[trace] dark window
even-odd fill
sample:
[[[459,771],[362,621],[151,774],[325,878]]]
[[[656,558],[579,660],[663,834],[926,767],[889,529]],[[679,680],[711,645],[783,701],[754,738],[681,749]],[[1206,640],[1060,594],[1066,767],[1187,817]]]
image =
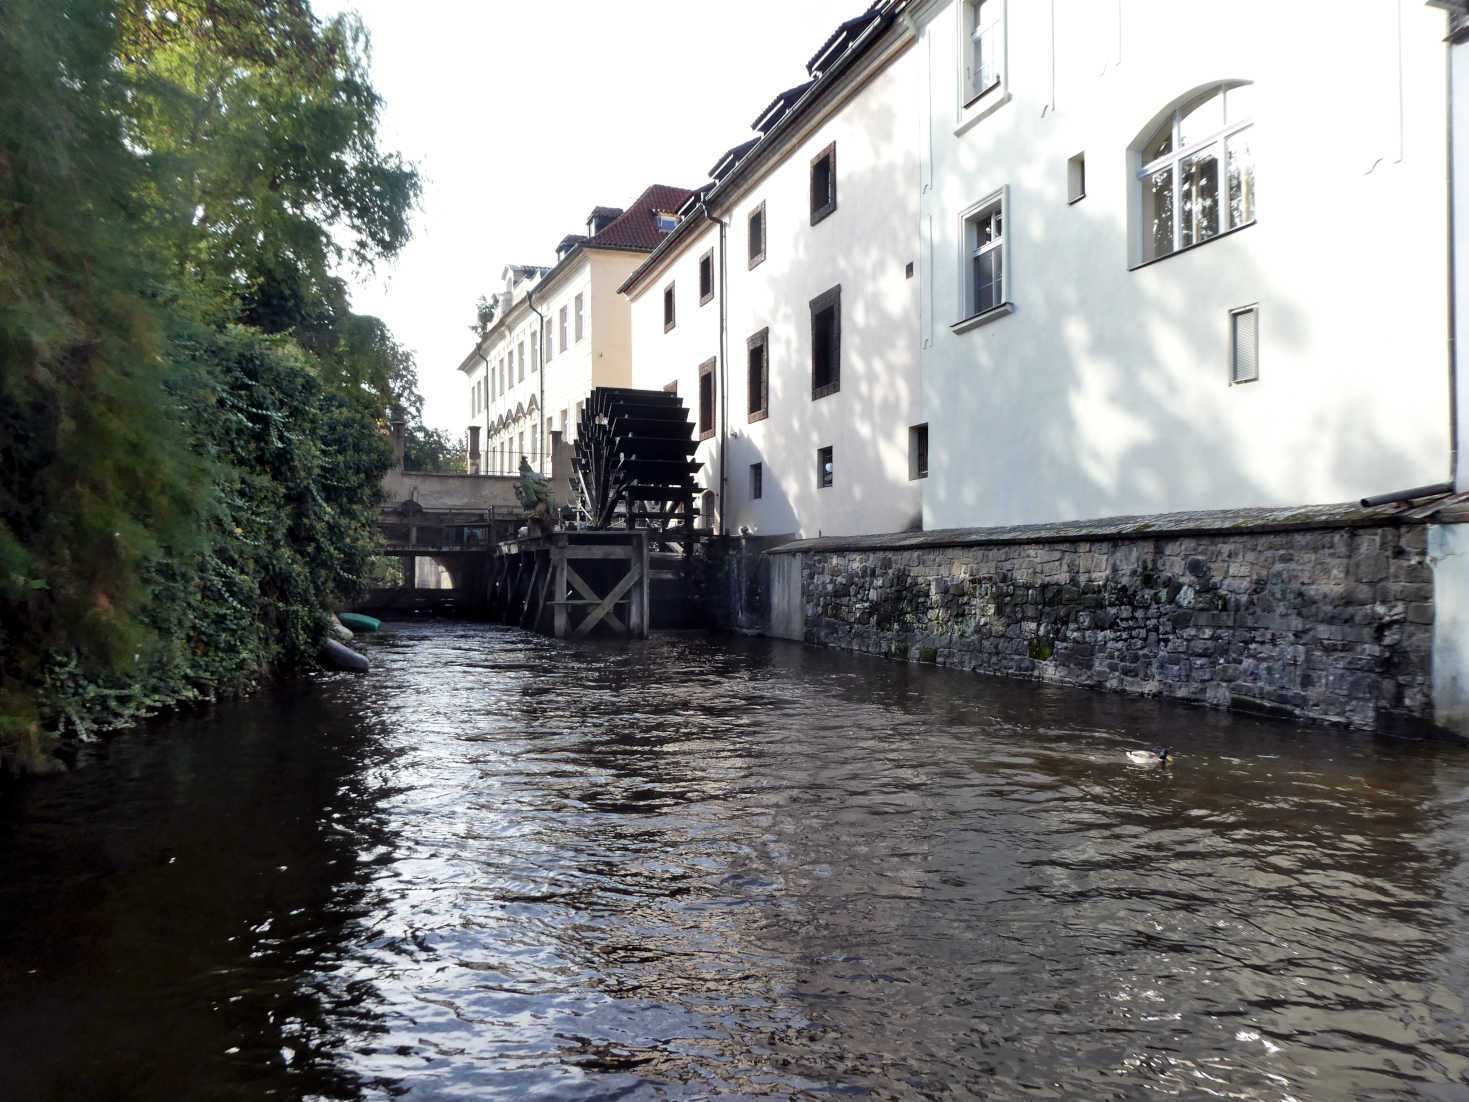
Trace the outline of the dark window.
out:
[[[750,488],[750,499],[755,500],[762,498],[763,484],[763,467],[761,463],[752,463],[749,468]]]
[[[675,324],[675,295],[674,284],[670,283],[664,290],[664,322],[665,332],[672,329]]]
[[[818,488],[826,488],[833,485],[833,449],[831,445],[817,449],[817,464]]]
[[[765,203],[763,202],[749,215],[748,226],[748,259],[749,267],[753,268],[765,259],[766,253],[765,212]]]
[[[747,377],[747,403],[748,421],[752,423],[766,418],[769,412],[768,399],[769,366],[768,361],[768,339],[769,331],[768,326],[747,339],[748,372]]]
[[[812,160],[810,175],[811,224],[815,225],[835,210],[837,204],[836,189],[835,145],[834,142]]]
[[[714,435],[714,409],[715,405],[714,376],[715,359],[711,359],[701,364],[699,370],[699,426],[700,440],[708,439]]]
[[[812,399],[818,399],[838,391],[840,387],[840,286],[837,286],[810,301],[812,344]]]
[[[909,442],[910,479],[926,478],[928,474],[928,426],[927,423],[910,427]]]
[[[699,261],[700,306],[710,301],[714,296],[714,273],[713,252],[711,248]]]

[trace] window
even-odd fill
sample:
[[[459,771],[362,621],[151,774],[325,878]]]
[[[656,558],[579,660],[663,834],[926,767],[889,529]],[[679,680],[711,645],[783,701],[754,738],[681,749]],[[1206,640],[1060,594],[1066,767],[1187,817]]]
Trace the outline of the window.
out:
[[[1138,222],[1135,243],[1135,263],[1148,263],[1255,221],[1255,179],[1251,139],[1253,85],[1245,84],[1226,87],[1215,85],[1173,110],[1134,149],[1138,159],[1136,186]]]
[[[1084,153],[1079,153],[1069,159],[1067,163],[1067,179],[1068,203],[1073,204],[1085,197],[1085,166]]]
[[[517,343],[518,382],[524,382],[526,375],[525,350],[525,343],[523,340]]]
[[[965,50],[963,77],[963,96],[966,106],[1001,84],[1001,65],[1004,41],[1003,30],[1003,0],[969,0],[963,6],[963,15],[965,22],[963,46]]]
[[[817,482],[818,488],[827,488],[833,485],[833,449],[831,445],[817,449]]]
[[[678,222],[676,216],[665,212],[655,212],[654,216],[655,226],[659,232],[665,233],[670,232],[677,227]]]
[[[750,214],[748,220],[748,266],[752,269],[765,259],[766,251],[765,203],[762,201]]]
[[[1258,339],[1258,307],[1251,306],[1231,311],[1230,316],[1230,335],[1231,381],[1236,384],[1257,381],[1259,376]]]
[[[524,432],[517,433],[517,452],[522,458],[525,454],[525,436]]]
[[[568,307],[563,305],[560,309],[559,314],[559,351],[564,352],[568,346]]]
[[[715,525],[715,495],[711,490],[706,490],[700,495],[699,520],[699,526],[705,529],[712,530]]]
[[[553,336],[552,321],[548,318],[545,323],[543,341],[544,359],[547,363],[551,360],[553,351]]]
[[[909,480],[925,478],[928,476],[928,426],[927,423],[910,427],[909,434]]]
[[[560,430],[564,440],[566,438],[568,427],[568,409],[563,409],[560,413]]]
[[[963,219],[964,260],[962,317],[968,319],[994,310],[1009,300],[1006,291],[1006,244],[1004,231],[1007,220],[1003,194],[998,194],[965,212]]]
[[[840,286],[837,286],[810,301],[812,345],[812,399],[816,400],[838,391],[840,386]]]
[[[583,340],[585,335],[584,308],[584,296],[578,293],[574,300],[574,329],[575,339],[578,343]]]
[[[757,462],[749,465],[749,475],[750,497],[753,501],[761,499],[763,490],[763,465]]]
[[[530,429],[530,455],[532,459],[539,460],[539,455],[537,450],[538,436],[537,438],[538,430],[536,425],[532,425]]]
[[[714,376],[715,359],[711,358],[699,366],[699,440],[710,439],[714,434],[715,407]]]
[[[539,355],[539,327],[537,327],[537,332],[532,332],[530,340],[530,350],[531,361],[530,368],[532,372],[538,371]]]
[[[748,422],[753,423],[768,417],[768,385],[769,379],[768,346],[769,331],[768,326],[747,339],[747,402]]]
[[[545,421],[544,432],[542,438],[544,454],[549,455],[551,450],[552,444],[553,422],[552,418],[547,417]]]
[[[501,394],[505,393],[508,388],[508,376],[506,358],[502,357],[499,364],[500,382]]]
[[[700,305],[706,304],[714,298],[714,271],[713,250],[712,248],[700,258],[699,269]]]
[[[671,282],[663,291],[663,305],[664,327],[665,333],[675,327],[675,285]]]
[[[478,405],[479,388],[477,384],[472,388],[471,397],[471,415],[474,416],[479,412]]]
[[[831,214],[837,207],[836,184],[835,143],[833,143],[812,159],[810,171],[810,221],[813,226]]]

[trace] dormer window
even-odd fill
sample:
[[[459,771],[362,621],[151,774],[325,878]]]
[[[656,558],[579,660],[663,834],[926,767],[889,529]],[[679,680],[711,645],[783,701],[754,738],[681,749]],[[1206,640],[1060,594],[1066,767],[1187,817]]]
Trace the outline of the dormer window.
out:
[[[654,220],[656,229],[662,233],[672,232],[677,226],[678,220],[675,215],[664,212],[654,212]]]

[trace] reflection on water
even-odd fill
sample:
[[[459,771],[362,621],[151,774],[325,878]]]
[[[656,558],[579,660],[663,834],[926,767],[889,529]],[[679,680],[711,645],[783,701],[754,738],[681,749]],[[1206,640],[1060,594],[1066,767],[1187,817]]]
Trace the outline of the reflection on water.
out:
[[[1456,746],[1391,742],[755,641],[666,636],[643,645],[573,645],[477,625],[402,625],[373,640],[374,672],[279,692],[111,744],[87,770],[0,796],[0,1098],[710,1097],[1469,1098],[1468,937],[1469,755]],[[1179,757],[1167,771],[1128,766],[1122,751],[1168,743]]]

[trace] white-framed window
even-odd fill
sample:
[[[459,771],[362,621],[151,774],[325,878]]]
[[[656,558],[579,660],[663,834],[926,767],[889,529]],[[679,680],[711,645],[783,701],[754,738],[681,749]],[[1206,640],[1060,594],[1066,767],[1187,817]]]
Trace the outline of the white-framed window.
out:
[[[584,310],[584,298],[582,294],[577,294],[574,300],[574,327],[575,339],[578,343],[583,340],[585,333]]]
[[[1156,260],[1255,222],[1256,184],[1252,146],[1253,84],[1213,84],[1186,98],[1147,130],[1133,148],[1137,168],[1134,186],[1137,221],[1134,237],[1134,265]]]
[[[568,306],[562,305],[559,311],[559,351],[564,352],[568,346]]]
[[[1004,49],[1004,0],[967,0],[963,5],[963,48],[964,52],[963,93],[965,104],[969,104],[1001,84]]]
[[[531,359],[530,368],[532,372],[538,371],[539,363],[539,326],[537,326],[537,331],[531,333],[530,338],[531,351],[530,352]]]
[[[1007,186],[992,193],[963,212],[960,225],[961,257],[959,321],[954,324],[955,331],[961,331],[1011,311],[1009,247],[1007,233],[1010,224]]]

